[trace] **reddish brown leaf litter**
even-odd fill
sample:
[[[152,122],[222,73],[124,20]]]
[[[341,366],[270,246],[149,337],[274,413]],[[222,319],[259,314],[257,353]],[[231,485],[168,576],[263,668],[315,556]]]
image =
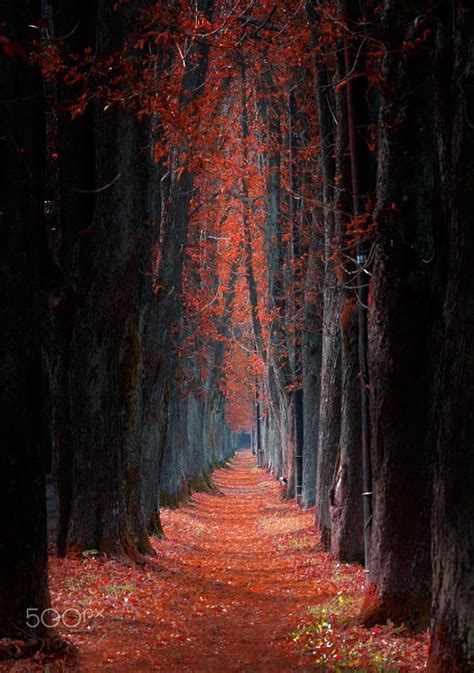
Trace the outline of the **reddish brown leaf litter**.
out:
[[[387,672],[424,670],[428,636],[408,637],[390,624],[370,630],[357,626],[354,619],[361,604],[364,572],[358,567],[339,564],[319,549],[313,526],[314,512],[303,512],[292,502],[281,502],[279,484],[268,473],[257,469],[250,451],[240,452],[229,468],[218,470],[214,476],[219,494],[197,493],[183,508],[162,512],[167,539],[153,542],[158,556],[143,567],[132,567],[110,560],[85,557],[82,561],[52,558],[50,564],[52,602],[61,618],[60,633],[78,648],[76,660],[39,657],[0,664],[0,671],[56,673],[61,671],[130,673],[174,672],[213,673],[288,673],[300,671],[373,671]]]

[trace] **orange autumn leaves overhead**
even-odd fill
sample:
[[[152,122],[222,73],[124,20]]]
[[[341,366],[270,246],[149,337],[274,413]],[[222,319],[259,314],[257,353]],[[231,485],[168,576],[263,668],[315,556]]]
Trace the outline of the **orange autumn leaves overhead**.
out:
[[[282,345],[272,338],[273,326],[283,320],[286,337],[294,340],[301,325],[303,283],[317,292],[318,278],[307,278],[306,248],[314,225],[310,213],[316,202],[318,171],[314,170],[320,149],[314,98],[314,61],[321,47],[328,47],[339,33],[337,17],[328,10],[320,45],[312,45],[303,1],[293,6],[281,1],[260,0],[249,9],[245,3],[214,3],[213,11],[200,11],[191,0],[168,3],[158,2],[144,12],[125,44],[101,61],[90,49],[81,54],[68,53],[67,44],[57,40],[42,45],[43,73],[62,77],[73,93],[70,109],[72,116],[81,114],[94,99],[108,109],[117,104],[128,106],[141,118],[148,116],[153,120],[152,157],[177,184],[186,171],[194,174],[182,295],[184,314],[178,344],[181,355],[196,358],[201,368],[201,384],[192,379],[189,389],[205,394],[206,380],[214,368],[213,385],[220,385],[227,399],[227,417],[233,428],[250,426],[255,382],[269,365],[264,353],[276,350],[274,361],[285,361]],[[261,326],[264,346],[257,349],[254,338],[244,252],[244,217],[248,218],[257,300],[256,314]],[[282,194],[278,200],[279,233],[268,230],[269,179],[278,169]],[[189,87],[189,73],[199,66],[206,45],[207,81],[197,95]],[[269,267],[278,245],[280,258],[275,277],[284,290],[278,306],[269,288]],[[246,139],[242,127],[242,93],[246,101],[248,130]],[[156,244],[156,261],[166,255]],[[295,192],[295,165],[301,173]],[[290,113],[291,95],[298,113]],[[301,250],[295,255],[295,234]],[[278,168],[271,161],[278,155]],[[116,4],[126,7],[128,0]]]
[[[203,373],[208,374],[213,362],[214,341],[225,341],[222,370],[218,380],[227,400],[227,419],[234,428],[250,426],[252,417],[256,380],[261,379],[266,363],[264,355],[257,347],[253,331],[245,251],[244,220],[249,220],[253,272],[257,289],[257,313],[266,350],[272,349],[271,328],[279,312],[269,295],[269,251],[276,246],[275,234],[268,230],[268,183],[271,171],[269,158],[277,152],[280,158],[281,183],[284,196],[280,205],[281,244],[288,252],[293,244],[293,224],[290,212],[290,199],[301,195],[292,194],[290,156],[293,150],[288,112],[290,92],[296,81],[310,77],[310,54],[303,47],[307,45],[306,24],[300,11],[289,17],[286,9],[272,13],[273,21],[289,22],[279,39],[273,40],[255,35],[255,27],[248,29],[242,17],[230,17],[226,24],[225,32],[231,48],[212,50],[205,95],[199,102],[202,123],[199,129],[199,162],[191,208],[191,218],[183,294],[188,335],[181,353],[200,357]],[[299,94],[298,105],[302,112],[297,134],[306,134],[306,146],[302,142],[301,158],[314,161],[318,150],[317,122],[306,115],[307,101]],[[286,251],[281,281],[292,298],[300,290],[306,262],[304,254],[298,260]],[[295,324],[301,320],[300,310],[287,298],[294,312],[287,311],[286,320]],[[245,138],[242,126],[242,94],[246,102],[248,134]],[[260,3],[259,9],[263,21],[274,4]],[[243,79],[240,65],[242,59],[249,65],[247,77]],[[309,195],[313,186],[308,178],[305,188]],[[309,237],[309,230],[300,232],[305,240]],[[277,135],[272,130],[276,125],[280,130]],[[237,46],[240,40],[246,49]]]

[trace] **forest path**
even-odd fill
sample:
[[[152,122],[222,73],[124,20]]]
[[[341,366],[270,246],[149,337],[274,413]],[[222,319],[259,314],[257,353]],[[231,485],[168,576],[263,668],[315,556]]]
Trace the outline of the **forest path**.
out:
[[[290,533],[304,535],[303,546],[314,546],[317,541],[312,530],[313,514],[303,513],[292,503],[283,503],[280,498],[280,484],[266,472],[255,467],[255,459],[249,450],[238,454],[228,469],[218,470],[213,477],[222,495],[196,495],[193,501],[180,510],[164,512],[163,524],[171,540],[186,521],[194,539],[182,557],[182,571],[188,575],[182,586],[183,591],[191,581],[196,602],[190,615],[187,596],[183,593],[179,606],[183,611],[178,623],[192,635],[190,640],[168,652],[166,670],[218,672],[269,672],[306,670],[295,657],[289,633],[312,600],[308,584],[295,577],[295,564],[281,536]]]
[[[0,663],[0,673],[243,673],[286,673],[353,670],[374,671],[387,670],[408,673],[425,670],[428,647],[428,633],[411,638],[402,636],[389,625],[368,630],[352,622],[363,600],[363,568],[338,563],[319,547],[313,524],[314,512],[302,512],[294,502],[281,502],[280,484],[264,470],[257,469],[250,451],[239,452],[228,468],[216,470],[213,476],[220,493],[196,493],[183,507],[161,513],[167,539],[153,541],[157,556],[141,567],[105,558],[62,559],[52,555],[49,560],[51,597],[62,635],[76,646],[79,654],[74,658],[41,656]]]
[[[308,607],[317,600],[305,572],[297,572],[297,561],[309,556],[316,543],[313,527],[313,512],[303,512],[292,502],[281,502],[279,483],[265,471],[255,467],[255,459],[249,450],[238,453],[228,468],[216,470],[213,477],[219,489],[219,494],[196,493],[181,509],[163,511],[162,518],[167,539],[153,542],[158,555],[156,564],[141,570],[127,570],[128,576],[123,578],[116,564],[110,566],[106,587],[110,593],[115,593],[115,604],[104,598],[100,605],[106,604],[104,618],[91,620],[86,629],[70,634],[80,650],[78,669],[82,672],[111,671],[115,673],[182,672],[205,673],[272,673],[308,670],[308,661],[302,661],[289,634]],[[91,573],[100,590],[105,580],[97,578],[97,567],[109,564],[90,561]],[[128,582],[131,587],[127,595],[120,594]]]

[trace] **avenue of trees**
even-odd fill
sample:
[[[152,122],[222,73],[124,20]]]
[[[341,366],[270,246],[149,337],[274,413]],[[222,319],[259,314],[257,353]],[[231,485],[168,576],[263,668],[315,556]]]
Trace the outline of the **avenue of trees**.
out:
[[[392,0],[222,1],[0,0],[0,136],[2,151],[0,197],[1,402],[6,422],[1,454],[0,637],[48,638],[55,630],[25,632],[26,609],[48,607],[45,477],[52,474],[58,498],[57,554],[79,556],[88,549],[139,562],[153,552],[149,536],[161,535],[160,506],[176,506],[195,489],[213,490],[212,471],[233,456],[235,431],[251,428],[257,463],[285,482],[283,497],[314,509],[322,546],[342,562],[366,564],[367,598],[361,618],[367,626],[390,621],[416,630],[431,627],[430,672],[468,673],[474,666],[473,594],[474,590],[474,298],[472,202],[474,167],[474,12],[459,0],[399,2]]]

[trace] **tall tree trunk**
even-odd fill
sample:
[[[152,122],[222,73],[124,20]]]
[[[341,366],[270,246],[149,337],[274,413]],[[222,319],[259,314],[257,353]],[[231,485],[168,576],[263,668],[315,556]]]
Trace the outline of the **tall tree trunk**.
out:
[[[370,497],[361,495],[370,491],[369,480],[366,488],[363,475],[368,455],[368,380],[366,362],[366,310],[369,276],[363,272],[368,244],[361,232],[359,242],[351,248],[349,237],[353,236],[353,227],[349,226],[347,212],[360,219],[365,211],[364,205],[370,192],[374,190],[373,172],[365,137],[371,120],[367,102],[367,81],[363,75],[366,65],[363,44],[355,45],[351,48],[345,40],[344,49],[337,54],[338,80],[347,82],[336,94],[336,114],[338,121],[336,132],[336,219],[341,230],[349,234],[341,239],[346,242],[341,253],[341,262],[350,272],[345,274],[345,303],[341,316],[342,359],[341,431],[333,494],[331,550],[339,560],[349,562],[362,562],[365,558],[363,540],[370,541]],[[344,2],[340,2],[342,15],[352,31],[357,30],[361,16],[361,5],[353,6],[347,12]],[[368,515],[364,517],[364,506]]]
[[[331,552],[341,562],[360,562],[364,560],[363,545],[362,476],[360,392],[358,352],[358,339],[359,335],[357,290],[352,289],[365,281],[359,276],[345,274],[344,304],[341,311],[339,325],[341,345],[341,393],[340,432],[336,465],[331,493]],[[353,152],[357,153],[357,148],[350,143],[350,122],[346,93],[351,81],[336,93],[336,112],[338,123],[336,130],[335,155],[337,181],[335,189],[335,219],[343,241],[342,233],[347,226],[347,214],[352,211],[351,194],[354,190],[351,185],[350,157]],[[342,50],[337,57],[337,80],[342,81],[346,76],[345,55]],[[355,269],[354,265],[341,253],[340,264]]]
[[[177,416],[172,414],[171,400],[176,391],[172,390],[178,365],[177,346],[181,337],[181,318],[182,314],[181,297],[184,257],[188,236],[190,202],[194,194],[195,175],[186,165],[186,155],[191,154],[188,145],[173,148],[169,174],[161,179],[162,189],[159,239],[157,245],[159,259],[155,269],[155,291],[149,295],[145,316],[144,359],[145,376],[142,443],[143,447],[142,469],[145,476],[144,510],[149,532],[161,534],[162,530],[159,515],[160,501],[160,476],[166,447],[172,433],[176,430]],[[190,51],[183,76],[180,106],[188,110],[194,106],[204,92],[208,66],[209,44],[196,42]],[[206,13],[208,20],[212,20],[214,0],[197,0],[197,10]]]
[[[294,479],[295,483],[294,492],[298,504],[302,504],[303,498],[304,440],[304,395],[302,369],[302,326],[297,318],[301,313],[303,306],[303,290],[300,263],[303,252],[303,248],[301,239],[303,220],[303,175],[299,151],[301,131],[298,127],[301,117],[296,100],[295,92],[290,92],[289,97],[288,113],[289,121],[289,132],[288,136],[290,181],[289,208],[291,232],[290,272],[288,276],[288,295],[291,306],[290,314],[287,319],[287,337],[292,373],[292,382],[295,387],[291,394],[290,403],[293,407],[295,456]]]
[[[77,281],[79,274],[80,231],[87,228],[92,221],[95,201],[94,185],[93,109],[87,110],[85,114],[72,119],[69,109],[79,92],[76,87],[68,87],[59,81],[57,88],[57,143],[59,196],[56,204],[57,220],[54,224],[53,269],[48,290],[49,308],[49,334],[47,351],[51,390],[53,456],[53,470],[58,497],[59,513],[57,532],[57,549],[59,554],[64,555],[66,551],[72,492],[72,471],[73,449],[69,434],[71,419],[70,398],[68,394],[72,332],[77,315],[79,295]],[[81,53],[85,48],[95,46],[96,26],[96,8],[89,3],[81,3],[80,7],[70,0],[61,2],[54,0],[52,8],[49,30],[52,35],[69,35],[68,46],[71,51]]]
[[[45,125],[42,82],[39,72],[26,60],[31,38],[28,27],[40,14],[39,3],[20,1],[15,3],[0,2],[2,19],[6,21],[4,38],[11,47],[11,54],[5,49],[0,58],[0,119],[2,131],[2,178],[0,182],[1,239],[0,290],[1,322],[2,326],[0,342],[1,406],[5,418],[0,463],[0,500],[1,506],[0,533],[0,638],[48,637],[52,632],[45,623],[42,613],[49,605],[47,566],[45,485],[44,476],[48,458],[44,433],[42,371],[39,338],[40,313],[44,299],[40,284],[40,266],[46,257],[46,239],[44,225],[44,181]]]
[[[474,277],[472,271],[472,251],[474,247],[474,229],[472,225],[472,194],[474,134],[473,128],[474,108],[474,29],[473,12],[460,3],[443,2],[437,9],[435,90],[442,207],[442,214],[448,237],[449,271],[444,309],[444,323],[440,370],[440,386],[435,412],[439,425],[434,466],[432,525],[433,595],[432,618],[432,636],[428,670],[434,673],[467,673],[474,670],[474,639],[473,620],[474,598],[474,501],[473,497],[474,475],[474,333]]]
[[[339,448],[331,495],[331,552],[339,560],[346,563],[364,563],[363,537],[362,478],[362,463],[360,455],[360,438],[361,434],[360,419],[360,395],[358,349],[358,325],[356,300],[347,298],[341,317],[341,332],[342,342],[341,365],[342,374],[341,391],[341,429],[339,441]]]
[[[330,492],[333,479],[339,440],[340,412],[341,405],[339,316],[341,309],[341,293],[334,260],[340,241],[339,225],[336,221],[334,208],[335,200],[334,122],[331,110],[334,101],[330,102],[331,94],[331,75],[329,71],[329,57],[326,50],[318,44],[319,3],[313,0],[309,0],[306,4],[308,19],[312,29],[312,43],[314,49],[318,48],[318,56],[314,58],[315,90],[319,125],[322,204],[319,215],[321,219],[320,226],[322,234],[321,255],[323,262],[322,278],[321,341],[321,377],[319,395],[319,408],[315,413],[319,415],[317,445],[312,449],[316,451],[315,523],[317,529],[321,534],[322,544],[328,550],[330,546]]]
[[[261,137],[267,141],[268,151],[262,153],[262,160],[267,170],[265,199],[266,205],[265,238],[265,249],[268,268],[268,308],[273,313],[270,329],[270,346],[266,355],[270,380],[267,391],[272,395],[270,402],[273,408],[272,419],[276,422],[275,431],[281,436],[277,446],[281,454],[281,462],[277,477],[285,477],[286,483],[281,495],[287,500],[296,496],[296,446],[298,441],[302,442],[302,391],[288,392],[287,388],[294,380],[295,341],[288,309],[287,290],[292,291],[293,274],[289,271],[294,253],[290,245],[284,243],[284,232],[282,224],[281,150],[283,139],[281,124],[281,112],[274,83],[268,71],[264,77],[264,95],[259,98],[259,110],[264,129]],[[290,212],[295,204],[290,202]],[[295,108],[290,115],[296,116]],[[294,163],[294,155],[289,162]],[[302,454],[302,446],[297,450]]]
[[[324,248],[323,256],[324,264],[322,330],[321,359],[321,378],[319,420],[318,451],[315,500],[316,510],[316,528],[321,534],[323,548],[330,549],[330,492],[335,467],[340,428],[341,390],[341,349],[339,327],[339,321],[341,309],[341,289],[335,261],[340,243],[340,235],[339,222],[335,219],[334,205],[335,164],[332,157],[334,140],[333,127],[329,106],[329,77],[324,67],[318,72],[317,87],[317,94],[320,125],[320,135],[322,139],[323,194]]]
[[[386,0],[381,18],[381,30],[387,46],[382,65],[382,76],[387,85],[383,87],[380,98],[378,172],[377,176],[376,231],[376,249],[369,306],[369,367],[371,375],[371,454],[373,469],[373,496],[374,504],[369,571],[373,592],[365,617],[366,624],[388,620],[421,629],[427,622],[430,598],[430,550],[429,519],[431,472],[431,452],[428,440],[430,428],[430,402],[433,391],[433,370],[436,360],[435,318],[439,307],[437,276],[437,261],[442,253],[435,245],[435,226],[432,215],[434,187],[433,166],[433,105],[426,45],[404,47],[422,34],[423,26],[414,19],[426,8],[423,2],[401,9],[398,3]]]
[[[318,229],[316,214],[314,210],[311,219],[311,234],[308,253],[308,263],[305,282],[303,337],[302,335],[303,386],[303,466],[302,489],[302,507],[312,507],[315,503],[317,458],[318,454],[319,420],[321,373],[322,326],[322,299],[317,289],[322,283],[323,267],[321,257],[321,233]]]
[[[94,104],[90,117],[91,129],[85,122],[74,130],[71,144],[64,143],[64,152],[74,151],[78,133],[85,133],[85,148],[79,150],[80,159],[77,171],[66,165],[63,177],[63,212],[67,212],[75,198],[74,194],[86,195],[81,204],[81,213],[86,208],[87,192],[94,191],[93,211],[88,210],[90,219],[80,222],[73,216],[63,243],[65,259],[77,264],[71,275],[75,276],[73,325],[70,331],[67,360],[68,429],[59,470],[67,468],[68,474],[60,474],[60,495],[67,496],[62,508],[60,536],[61,551],[77,553],[90,548],[136,557],[137,551],[150,551],[140,501],[141,482],[139,432],[141,417],[141,373],[142,367],[139,302],[142,279],[141,269],[153,238],[147,215],[145,135],[133,112],[114,104],[108,110],[101,101]],[[97,58],[105,58],[118,48],[133,28],[136,15],[133,9],[116,11],[105,0],[97,5]],[[94,174],[94,189],[90,190],[89,170]],[[79,184],[65,181],[78,179]],[[91,39],[85,30],[84,39]],[[68,10],[75,16],[72,5]]]
[[[316,528],[320,532],[322,545],[326,550],[331,548],[330,493],[333,480],[340,434],[341,390],[341,346],[339,330],[340,304],[340,294],[335,275],[329,267],[325,275],[325,294],[323,318],[320,409],[319,437],[318,442],[319,449],[316,476]]]

